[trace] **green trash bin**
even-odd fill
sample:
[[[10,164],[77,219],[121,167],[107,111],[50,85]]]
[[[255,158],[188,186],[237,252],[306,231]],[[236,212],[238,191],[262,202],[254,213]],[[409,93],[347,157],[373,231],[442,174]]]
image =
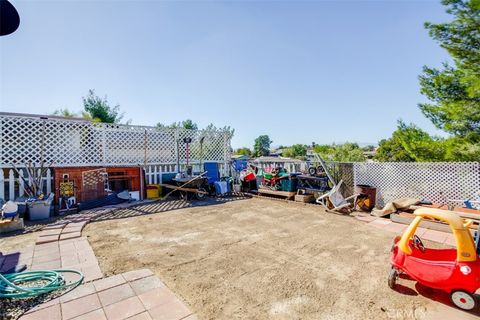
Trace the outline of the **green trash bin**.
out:
[[[282,191],[292,192],[296,192],[297,190],[297,184],[298,184],[296,179],[284,179],[280,181]]]

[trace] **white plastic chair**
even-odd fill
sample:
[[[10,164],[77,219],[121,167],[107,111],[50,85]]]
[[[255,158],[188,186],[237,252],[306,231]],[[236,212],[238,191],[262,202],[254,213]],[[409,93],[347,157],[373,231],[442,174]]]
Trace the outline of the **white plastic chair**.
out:
[[[340,191],[341,185],[343,184],[343,180],[342,180],[337,184],[328,192],[322,195],[316,199],[316,202],[320,204],[328,211],[334,211],[339,212],[343,209],[355,209],[356,205],[356,201],[359,194],[355,194],[346,198],[344,198]],[[353,199],[353,202],[349,201]]]

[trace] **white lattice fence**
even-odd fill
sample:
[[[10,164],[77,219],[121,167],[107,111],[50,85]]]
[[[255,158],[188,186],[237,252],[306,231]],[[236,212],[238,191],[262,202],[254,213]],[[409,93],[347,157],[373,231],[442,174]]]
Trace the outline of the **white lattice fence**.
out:
[[[23,116],[0,113],[0,168],[8,168],[13,164],[20,166],[28,162],[39,164],[42,158],[48,163],[52,162],[56,166],[111,166],[134,165],[160,165],[177,163],[177,152],[181,164],[186,163],[186,145],[183,141],[184,136],[192,138],[190,146],[190,162],[199,162],[201,155],[203,161],[226,163],[230,158],[230,147],[231,133],[225,130],[197,130],[175,129],[95,123],[84,120],[73,120],[61,118],[42,118],[34,116]]]
[[[382,206],[391,201],[400,198],[409,197],[429,200],[436,203],[447,203],[446,199],[472,199],[480,190],[480,163],[475,162],[427,163],[406,163],[388,162],[386,163],[354,163],[354,185],[364,184],[373,186],[377,188],[377,205]],[[461,203],[448,203],[451,205],[461,206]]]
[[[24,187],[25,183],[21,177],[22,176],[27,178],[27,172],[25,168],[18,168],[20,175],[12,169],[0,169],[0,200],[14,200],[19,197],[26,196],[24,193]],[[42,185],[44,194],[48,194],[53,191],[53,182],[52,171],[48,168],[42,178],[43,182]]]

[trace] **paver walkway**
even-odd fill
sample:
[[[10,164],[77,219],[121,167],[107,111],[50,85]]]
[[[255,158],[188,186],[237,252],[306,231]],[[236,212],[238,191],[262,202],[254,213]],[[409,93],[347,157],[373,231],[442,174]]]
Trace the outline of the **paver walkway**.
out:
[[[375,217],[367,214],[360,214],[355,217],[359,220],[366,222],[370,226],[395,233],[396,234],[401,235],[407,229],[408,225],[403,224],[394,222],[388,219],[379,217]],[[421,238],[436,242],[441,243],[448,246],[455,246],[455,239],[451,233],[434,230],[418,227],[416,233]]]
[[[141,269],[120,274],[81,285],[68,293],[32,309],[19,319],[24,320],[45,319],[54,320],[115,320],[132,319],[175,320],[193,320],[198,319],[149,269]]]
[[[28,247],[23,250],[0,255],[0,272],[6,272],[20,265],[25,265],[27,270],[72,269],[80,271],[84,274],[84,283],[61,296],[36,306],[24,314],[20,319],[25,320],[41,319],[56,320],[117,320],[130,319],[188,320],[198,319],[180,299],[171,291],[148,269],[135,270],[110,277],[104,278],[93,250],[86,237],[81,237],[81,232],[84,226],[92,219],[113,209],[107,208],[103,210],[96,210],[76,215],[49,225],[43,229],[34,246]],[[65,273],[67,283],[78,280],[78,276],[75,274]]]
[[[85,282],[91,281],[102,278],[103,276],[96,257],[86,238],[81,236],[81,238],[59,241],[41,244],[26,248],[21,251],[10,252],[0,256],[0,272],[4,273],[16,267],[25,265],[27,271],[39,270],[62,269],[74,269],[82,272],[85,277]]]
[[[89,210],[77,214],[73,214],[63,217],[62,219],[48,225],[42,229],[36,241],[36,244],[48,243],[63,240],[71,239],[81,237],[81,232],[84,226],[93,219],[99,216],[115,210],[117,207],[105,207]],[[132,206],[127,203],[126,205]]]

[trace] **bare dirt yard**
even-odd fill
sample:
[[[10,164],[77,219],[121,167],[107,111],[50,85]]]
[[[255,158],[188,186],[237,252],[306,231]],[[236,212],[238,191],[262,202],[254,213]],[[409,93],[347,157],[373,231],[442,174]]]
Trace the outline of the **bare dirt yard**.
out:
[[[15,252],[16,250],[20,250],[28,246],[33,246],[37,237],[38,237],[38,233],[34,232],[22,233],[17,232],[4,235],[0,235],[0,253]]]
[[[443,296],[434,290],[423,288],[408,280],[400,280],[401,286],[397,292],[387,288],[387,277],[389,252],[394,234],[374,228],[351,217],[326,213],[318,206],[307,206],[263,199],[246,199],[185,208],[173,205],[166,211],[164,205],[155,203],[117,211],[106,220],[91,222],[84,230],[99,260],[102,270],[109,275],[140,268],[150,268],[202,319],[477,319],[476,315],[469,314],[450,307]]]

